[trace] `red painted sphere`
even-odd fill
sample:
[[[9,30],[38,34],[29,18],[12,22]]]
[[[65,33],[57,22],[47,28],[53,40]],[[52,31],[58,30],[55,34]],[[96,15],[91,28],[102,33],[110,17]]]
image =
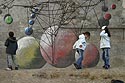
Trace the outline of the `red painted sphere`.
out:
[[[111,9],[116,9],[116,4],[112,4],[111,7]]]
[[[66,66],[72,65],[72,64],[75,60],[75,56],[72,56],[76,53],[75,52],[72,48],[72,47],[74,43],[77,39],[76,35],[74,33],[71,29],[62,29],[57,27],[59,26],[54,26],[56,27],[51,27],[46,30],[45,32],[46,33],[42,35],[40,43],[41,47],[41,49],[40,47],[42,55],[47,62],[53,66],[61,68],[68,67]]]
[[[84,57],[82,63],[84,67],[93,67],[97,65],[99,61],[100,56],[99,53],[98,49],[97,48],[94,44],[88,44],[84,52]]]
[[[110,20],[111,18],[111,14],[110,13],[106,13],[104,16],[105,21],[106,20]]]
[[[108,11],[108,7],[106,6],[102,6],[102,11],[107,12]]]

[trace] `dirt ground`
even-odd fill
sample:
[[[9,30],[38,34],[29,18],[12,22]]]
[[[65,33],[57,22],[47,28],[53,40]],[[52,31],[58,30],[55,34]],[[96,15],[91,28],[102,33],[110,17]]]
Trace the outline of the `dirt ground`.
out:
[[[47,67],[46,67],[39,69],[21,69],[17,70],[7,71],[3,69],[0,70],[0,83],[111,83],[111,80],[114,79],[121,80],[125,82],[125,67],[113,68],[108,69],[110,70],[106,70],[100,67],[101,68],[96,67],[92,68],[87,68],[79,70],[75,69],[73,65],[69,66],[71,67],[63,68]]]

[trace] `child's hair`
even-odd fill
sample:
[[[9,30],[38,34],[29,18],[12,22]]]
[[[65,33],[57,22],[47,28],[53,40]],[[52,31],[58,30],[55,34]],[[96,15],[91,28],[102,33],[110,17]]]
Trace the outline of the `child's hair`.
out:
[[[15,36],[14,35],[14,34],[11,30],[9,33],[10,38],[11,37]]]
[[[90,36],[90,32],[85,32],[82,34],[87,34],[85,35]]]
[[[105,27],[105,33],[107,33],[110,38],[111,36],[111,35],[107,27]]]

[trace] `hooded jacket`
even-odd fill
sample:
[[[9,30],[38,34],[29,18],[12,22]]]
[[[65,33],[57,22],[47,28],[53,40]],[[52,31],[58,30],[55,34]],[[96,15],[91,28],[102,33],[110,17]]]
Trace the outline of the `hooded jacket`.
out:
[[[6,53],[8,54],[15,55],[16,53],[16,51],[18,47],[17,41],[15,37],[10,37],[6,40],[5,44],[6,48]]]
[[[100,34],[101,39],[100,42],[100,48],[111,48],[110,43],[110,36],[109,38],[107,33],[105,33],[105,30],[103,30]]]
[[[86,46],[86,42],[84,34],[80,34],[82,35],[79,35],[79,39],[74,43],[73,48],[74,49],[78,48],[79,49],[85,50]]]

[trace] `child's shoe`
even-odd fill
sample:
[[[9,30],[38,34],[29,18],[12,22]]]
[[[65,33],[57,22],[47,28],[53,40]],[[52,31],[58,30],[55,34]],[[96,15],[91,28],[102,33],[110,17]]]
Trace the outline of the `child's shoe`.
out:
[[[4,70],[11,71],[13,69],[7,68]]]
[[[18,70],[18,67],[15,67],[15,70]]]

